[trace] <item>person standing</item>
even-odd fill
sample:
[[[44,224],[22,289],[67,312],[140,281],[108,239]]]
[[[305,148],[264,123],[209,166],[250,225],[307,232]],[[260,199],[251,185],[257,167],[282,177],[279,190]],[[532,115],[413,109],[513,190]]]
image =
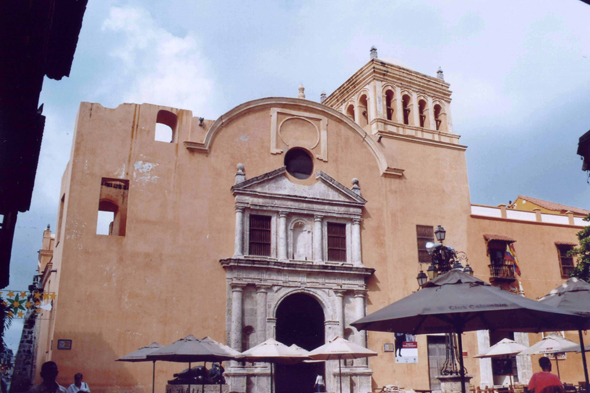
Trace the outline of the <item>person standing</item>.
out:
[[[76,373],[74,377],[74,384],[72,384],[68,387],[67,392],[68,393],[79,393],[77,392],[86,393],[90,393],[90,390],[87,384],[88,383],[83,382],[83,374],[79,373]]]
[[[317,375],[314,385],[315,388],[317,388],[317,392],[319,393],[323,391],[325,386],[325,383],[322,375],[320,374],[321,375]]]
[[[551,363],[549,358],[545,357],[541,357],[539,360],[539,364],[542,370],[541,372],[538,372],[533,375],[528,385],[528,390],[537,393],[564,393],[564,388],[558,376],[551,373]]]
[[[42,377],[43,381],[42,383],[33,387],[29,389],[28,393],[65,393],[67,392],[65,388],[57,383],[56,380],[58,373],[58,368],[55,362],[50,361],[44,363],[41,368],[40,376]]]

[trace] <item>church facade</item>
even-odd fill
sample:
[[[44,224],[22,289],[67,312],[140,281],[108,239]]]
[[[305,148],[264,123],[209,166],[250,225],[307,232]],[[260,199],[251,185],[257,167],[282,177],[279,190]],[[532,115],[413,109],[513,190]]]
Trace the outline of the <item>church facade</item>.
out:
[[[58,363],[63,384],[76,372],[83,373],[93,392],[147,391],[151,386],[151,366],[114,362],[117,358],[154,341],[167,345],[186,335],[209,336],[241,352],[271,337],[288,345],[295,344],[310,350],[339,335],[379,353],[378,357],[344,362],[342,372],[345,392],[365,393],[388,384],[436,390],[441,336],[419,336],[409,347],[415,350],[407,360],[393,352],[394,333],[359,332],[349,324],[419,289],[415,276],[430,263],[424,244],[434,239],[433,228],[442,224],[448,233],[445,243],[464,252],[477,277],[535,299],[560,284],[574,262],[565,255],[575,245],[587,211],[576,209],[523,211],[516,205],[485,206],[471,205],[464,147],[452,126],[450,85],[443,80],[442,70],[434,78],[379,59],[374,51],[366,65],[320,103],[305,99],[302,87],[298,98],[264,98],[239,105],[214,121],[194,116],[192,111],[149,104],[123,104],[113,110],[91,102],[80,104],[70,161],[63,175],[56,233],[52,248],[53,291],[59,293],[51,311],[43,311],[36,361],[38,366],[48,359]],[[335,361],[277,369],[277,393],[312,389],[316,374],[325,375],[327,392],[338,391],[339,370]],[[465,333],[465,361],[474,385],[488,386],[505,383],[498,365],[471,357],[503,338],[489,332]],[[256,393],[269,391],[270,370],[267,364],[227,362],[226,374],[231,392]],[[156,390],[184,366],[157,363]],[[509,244],[516,245],[522,276],[498,253]],[[526,381],[534,370],[529,356],[516,362],[518,380]],[[564,375],[581,380],[581,364],[570,358]],[[515,334],[513,338],[524,343],[539,340],[537,335]],[[60,349],[58,342],[70,340],[70,349]]]

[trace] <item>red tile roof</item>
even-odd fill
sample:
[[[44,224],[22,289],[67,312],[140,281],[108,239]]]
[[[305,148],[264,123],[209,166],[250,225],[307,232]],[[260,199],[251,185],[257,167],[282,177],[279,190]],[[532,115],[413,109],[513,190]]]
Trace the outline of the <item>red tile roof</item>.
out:
[[[586,215],[590,214],[589,210],[578,208],[547,201],[522,195],[519,195],[518,198],[531,202],[541,207],[549,210],[560,211],[571,211],[575,214]]]
[[[510,242],[516,242],[516,240],[504,235],[490,234],[484,234],[484,239],[487,241],[493,241],[491,240]]]

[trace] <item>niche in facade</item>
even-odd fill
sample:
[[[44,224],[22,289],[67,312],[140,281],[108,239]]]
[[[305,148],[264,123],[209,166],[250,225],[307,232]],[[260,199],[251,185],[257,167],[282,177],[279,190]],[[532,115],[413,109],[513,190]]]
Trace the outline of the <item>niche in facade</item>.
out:
[[[174,143],[176,139],[177,115],[169,111],[164,110],[160,110],[157,115],[156,125],[155,132],[155,141],[163,142],[168,143]]]
[[[102,178],[101,185],[97,221],[97,234],[101,235],[124,236],[126,232],[127,208],[129,184],[128,180]]]

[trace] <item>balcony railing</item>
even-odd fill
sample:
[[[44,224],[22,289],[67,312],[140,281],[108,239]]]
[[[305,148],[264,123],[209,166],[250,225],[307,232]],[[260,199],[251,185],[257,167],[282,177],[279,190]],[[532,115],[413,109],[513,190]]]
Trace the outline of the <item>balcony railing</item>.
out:
[[[490,279],[511,280],[516,280],[514,266],[512,263],[505,260],[500,261],[496,262],[489,265],[490,271]]]

